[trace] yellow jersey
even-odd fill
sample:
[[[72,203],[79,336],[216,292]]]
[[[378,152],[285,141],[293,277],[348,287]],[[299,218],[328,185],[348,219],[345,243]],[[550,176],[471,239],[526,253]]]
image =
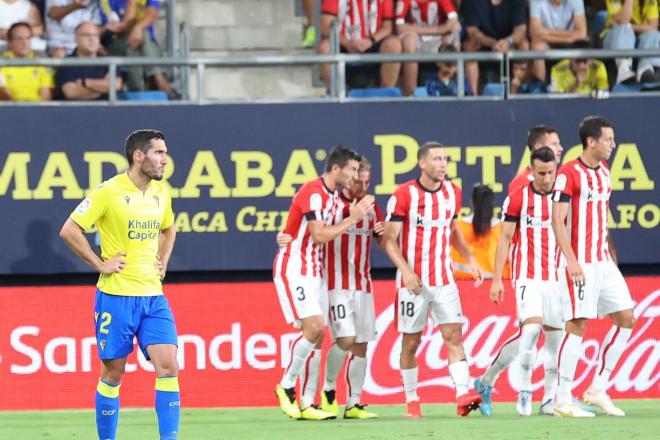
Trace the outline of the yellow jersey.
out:
[[[609,90],[609,86],[607,72],[604,63],[596,59],[592,59],[589,68],[586,81],[581,84],[578,89],[571,93],[588,94],[600,90]],[[550,91],[557,93],[570,93],[574,87],[576,82],[576,78],[570,67],[570,59],[565,59],[554,65],[551,71],[551,82]]]
[[[51,89],[55,87],[54,77],[52,69],[42,66],[6,66],[0,68],[0,87],[5,87],[9,90],[14,101],[41,101],[40,89],[45,88]],[[12,59],[16,57],[10,50],[3,54],[4,58]],[[34,59],[35,55],[31,52],[27,58]]]
[[[657,0],[633,0],[633,9],[630,24],[646,24],[652,20],[657,19],[659,15]],[[602,37],[613,25],[612,16],[620,12],[623,6],[623,0],[606,0],[606,4],[608,15],[606,27],[601,34]]]
[[[125,253],[126,265],[120,273],[100,274],[97,286],[103,293],[125,296],[151,296],[162,295],[162,286],[159,272],[156,268],[160,231],[172,227],[174,220],[169,191],[163,183],[152,180],[146,191],[142,191],[133,183],[126,172],[105,181],[89,194],[71,213],[70,218],[86,231],[95,224],[100,232],[101,256],[104,261],[120,252]]]

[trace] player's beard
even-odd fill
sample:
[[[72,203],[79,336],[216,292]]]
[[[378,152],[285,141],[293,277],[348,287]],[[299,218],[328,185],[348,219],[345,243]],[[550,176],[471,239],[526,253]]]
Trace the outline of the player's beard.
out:
[[[160,181],[164,178],[164,171],[159,171],[159,166],[152,162],[148,162],[142,163],[141,172],[148,177],[153,180]]]

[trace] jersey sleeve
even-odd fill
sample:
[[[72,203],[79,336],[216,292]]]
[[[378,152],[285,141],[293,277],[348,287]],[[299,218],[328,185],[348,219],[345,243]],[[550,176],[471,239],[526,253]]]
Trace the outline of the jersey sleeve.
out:
[[[308,187],[296,197],[296,201],[302,213],[308,221],[319,220],[323,220],[322,212],[324,203],[324,196],[322,190]]]
[[[396,221],[400,222],[404,220],[408,213],[409,204],[409,200],[407,196],[406,189],[408,187],[400,186],[390,198],[388,201],[386,211],[387,211],[385,220],[389,222]]]
[[[376,221],[379,222],[385,221],[384,220],[384,216],[382,211],[380,207],[376,202],[374,205],[374,209],[376,217]]]
[[[526,11],[527,11],[526,5],[524,0],[513,0],[511,5],[512,9],[512,25],[514,28],[523,24],[527,24],[527,15]]]
[[[456,9],[452,1],[453,0],[439,0],[438,2],[440,7],[444,12],[448,19],[452,18],[457,17],[458,13],[457,15]]]
[[[166,207],[161,225],[161,230],[167,229],[173,225],[174,221],[174,215],[172,207],[172,202],[171,197],[168,193],[166,199]]]
[[[576,190],[579,190],[576,183],[570,168],[564,165],[559,171],[555,181],[554,190],[553,201],[558,202],[568,202],[573,196]]]
[[[659,15],[658,0],[650,0],[646,2],[644,10],[644,16],[641,18],[647,23],[652,20],[659,19]]]
[[[502,211],[502,220],[505,221],[517,223],[520,218],[521,214],[522,204],[522,196],[521,198],[522,188],[520,191],[516,191],[508,196],[506,198],[503,204]]]
[[[383,9],[382,14],[382,19],[385,20],[394,20],[395,18],[394,4],[394,0],[384,0],[382,5]]]
[[[99,187],[93,191],[83,200],[82,200],[70,215],[70,218],[82,228],[86,230],[90,229],[105,213],[107,204],[106,193],[103,189],[103,187]]]
[[[541,0],[531,0],[529,4],[530,10],[530,14],[529,12],[530,18],[535,17],[540,18],[541,8]]]
[[[339,1],[337,0],[323,0],[321,8],[322,14],[326,14],[330,15],[337,16],[339,11]]]
[[[407,15],[410,8],[410,0],[396,0],[396,6],[395,10],[396,24],[399,25],[405,24]]]
[[[462,205],[462,190],[456,184],[452,183],[455,195],[455,212],[453,218],[454,219],[458,218]]]

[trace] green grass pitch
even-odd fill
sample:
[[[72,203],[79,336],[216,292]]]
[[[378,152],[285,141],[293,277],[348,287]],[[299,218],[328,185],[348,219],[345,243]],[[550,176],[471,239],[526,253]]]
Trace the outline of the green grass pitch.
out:
[[[408,420],[403,417],[403,406],[369,406],[381,416],[376,420],[359,421],[342,419],[319,422],[297,421],[288,419],[276,408],[238,409],[183,409],[179,439],[190,440],[285,439],[289,440],[356,439],[438,439],[461,440],[502,439],[620,440],[660,438],[660,400],[625,400],[617,402],[627,413],[627,417],[619,418],[600,415],[590,419],[562,419],[545,416],[519,417],[515,412],[515,405],[510,403],[494,405],[494,416],[487,418],[475,412],[466,418],[456,418],[454,405],[440,405],[428,404],[421,406],[425,417],[421,420]],[[94,415],[92,411],[31,411],[27,412],[0,412],[0,439],[26,440],[95,439]],[[118,440],[145,440],[158,438],[155,413],[150,409],[128,409],[121,412]]]

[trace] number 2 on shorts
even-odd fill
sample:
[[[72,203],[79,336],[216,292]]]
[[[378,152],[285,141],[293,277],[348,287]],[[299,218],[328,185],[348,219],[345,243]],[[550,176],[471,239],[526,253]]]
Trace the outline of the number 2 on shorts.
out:
[[[109,333],[109,329],[107,328],[110,324],[112,320],[112,316],[111,314],[107,312],[103,312],[101,315],[101,324],[99,327],[99,332],[104,334],[108,334]],[[95,312],[95,321],[98,321],[99,314]]]

